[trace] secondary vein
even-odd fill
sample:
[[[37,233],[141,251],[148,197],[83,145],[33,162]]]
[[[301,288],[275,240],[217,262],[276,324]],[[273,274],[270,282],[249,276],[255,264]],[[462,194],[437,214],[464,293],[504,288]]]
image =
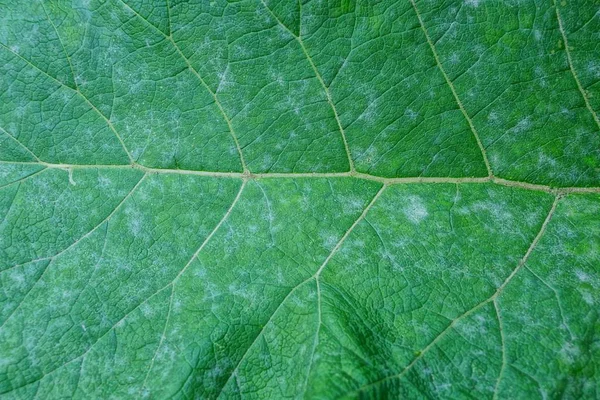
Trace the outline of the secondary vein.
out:
[[[591,114],[600,131],[600,120],[598,116],[590,104],[588,96],[579,79],[575,69],[573,63],[570,51],[567,37],[557,2],[554,0],[554,7],[556,14],[560,31],[562,36],[565,48],[565,51],[570,70],[585,103],[586,107]]]
[[[296,40],[310,65],[325,94],[327,101],[333,112],[338,128],[340,132],[346,153],[350,169],[350,172],[356,171],[346,136],[338,112],[334,103],[330,92],[313,60],[305,46],[301,36],[301,32],[297,35],[286,26],[275,14],[268,6],[264,0],[260,0],[263,5],[276,22]],[[301,14],[300,19],[301,21]]]
[[[437,65],[451,91],[459,108],[467,122],[471,130],[479,148],[489,176],[494,177],[493,172],[484,147],[477,131],[470,117],[466,111],[460,99],[452,82],[444,69],[440,60],[436,49],[429,35],[419,11],[415,2],[415,0],[410,0],[411,3],[419,22],[428,44],[432,52]]]

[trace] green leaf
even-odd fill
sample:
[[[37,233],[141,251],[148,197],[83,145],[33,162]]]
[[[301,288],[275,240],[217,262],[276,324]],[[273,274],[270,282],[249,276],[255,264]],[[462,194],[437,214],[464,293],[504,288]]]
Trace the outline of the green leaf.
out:
[[[3,398],[318,398],[600,398],[600,14],[597,0],[299,0],[152,0],[0,0],[0,391]]]

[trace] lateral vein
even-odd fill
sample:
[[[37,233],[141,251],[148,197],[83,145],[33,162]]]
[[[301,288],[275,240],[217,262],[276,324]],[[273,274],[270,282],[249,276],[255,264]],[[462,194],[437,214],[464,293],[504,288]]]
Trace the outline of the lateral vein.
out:
[[[275,14],[268,6],[264,0],[260,0],[261,2],[268,12],[282,28],[290,34],[297,42],[303,52],[323,90],[327,101],[334,115],[338,128],[340,132],[349,164],[350,172],[356,171],[345,132],[340,119],[339,114],[334,103],[330,92],[321,75],[304,44],[304,43],[301,37],[301,31],[298,36],[288,28]]]
[[[425,26],[422,18],[415,2],[415,0],[410,0],[411,3],[419,22],[421,28],[424,33],[427,42],[432,52],[437,65],[443,76],[452,93],[459,108],[467,122],[473,134],[482,155],[489,177],[494,177],[493,172],[484,147],[477,131],[470,117],[466,111],[460,99],[452,82],[443,67],[438,54]]]
[[[570,70],[585,103],[586,107],[592,116],[597,126],[600,131],[600,120],[598,116],[592,107],[589,101],[588,95],[583,87],[574,67],[569,47],[567,36],[563,23],[557,2],[554,0],[554,6],[559,27],[563,40],[565,48],[565,51]]]

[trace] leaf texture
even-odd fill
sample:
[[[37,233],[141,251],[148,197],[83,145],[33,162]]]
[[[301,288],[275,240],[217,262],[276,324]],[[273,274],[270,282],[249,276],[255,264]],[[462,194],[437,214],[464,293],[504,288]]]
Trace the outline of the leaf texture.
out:
[[[306,399],[359,398],[600,398],[600,7],[596,0],[240,0],[112,0],[0,2],[0,392],[3,398],[205,398]]]

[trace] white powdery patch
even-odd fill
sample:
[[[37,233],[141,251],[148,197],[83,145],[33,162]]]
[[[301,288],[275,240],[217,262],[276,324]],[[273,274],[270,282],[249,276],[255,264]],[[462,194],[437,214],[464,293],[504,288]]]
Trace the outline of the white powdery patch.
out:
[[[150,318],[155,315],[155,313],[153,309],[148,303],[145,303],[140,306],[140,310],[142,314],[145,318]]]
[[[367,163],[367,165],[372,167],[378,164],[374,161],[378,159],[379,159],[379,153],[378,149],[375,145],[371,145],[365,152],[361,154],[360,158],[365,160],[363,161]]]
[[[230,70],[230,66],[228,65],[227,65],[224,71],[219,73],[218,74],[219,81],[218,86],[216,90],[216,93],[227,91],[230,87],[235,86],[235,79]]]
[[[370,126],[374,124],[376,119],[377,118],[379,114],[378,109],[378,105],[375,100],[371,102],[369,102],[368,106],[358,118],[359,120],[364,121],[366,125]]]
[[[577,277],[581,282],[585,282],[589,281],[590,277],[586,272],[579,270],[578,269],[575,273]]]
[[[23,288],[25,283],[25,277],[22,272],[17,272],[9,276],[9,279],[13,281],[12,282],[14,286],[19,288]]]
[[[272,82],[276,83],[278,86],[282,87],[286,84],[285,78],[283,74],[272,67],[268,69],[269,78],[270,78]]]
[[[514,132],[515,133],[522,133],[526,131],[530,128],[532,124],[531,122],[531,118],[528,116],[519,121],[510,131]]]
[[[319,232],[319,237],[321,238],[322,242],[322,246],[326,249],[333,249],[337,243],[339,239],[337,235],[333,232],[325,230],[323,230]]]
[[[495,111],[493,111],[489,113],[488,118],[487,117],[488,122],[494,123],[498,121],[499,120],[499,116],[497,112]]]
[[[405,115],[412,121],[413,121],[417,118],[419,114],[410,108],[405,110]]]
[[[143,229],[144,222],[143,221],[143,217],[138,213],[134,213],[128,222],[129,229],[131,233],[134,237],[138,237],[141,233]]]
[[[596,61],[590,61],[587,67],[587,71],[593,76],[597,78],[600,78],[600,63]]]
[[[537,164],[538,168],[546,167],[547,166],[551,167],[555,167],[557,163],[557,160],[550,156],[542,152],[541,151],[538,155],[538,159]]]
[[[407,201],[407,203],[402,210],[406,217],[408,219],[415,224],[418,224],[428,216],[428,212],[424,204],[422,199],[418,196],[410,196]]]
[[[13,166],[9,164],[8,164],[1,169],[3,170],[0,170],[0,178],[5,178],[14,173],[18,171],[17,170],[16,166]]]
[[[559,352],[563,361],[564,361],[568,364],[572,364],[577,359],[581,352],[578,346],[577,346],[572,343],[568,342],[569,343],[564,344]]]
[[[263,169],[268,169],[273,166],[274,161],[273,157],[269,154],[265,154],[263,157],[261,165],[262,170]]]
[[[353,196],[347,199],[346,198],[344,202],[343,213],[346,214],[354,214],[360,211],[364,208],[364,202],[361,198]]]
[[[593,295],[589,292],[586,291],[581,293],[581,296],[584,302],[589,305],[594,305],[595,301]]]

